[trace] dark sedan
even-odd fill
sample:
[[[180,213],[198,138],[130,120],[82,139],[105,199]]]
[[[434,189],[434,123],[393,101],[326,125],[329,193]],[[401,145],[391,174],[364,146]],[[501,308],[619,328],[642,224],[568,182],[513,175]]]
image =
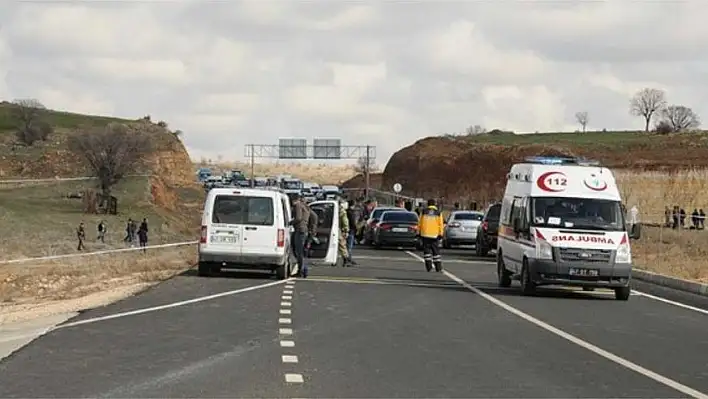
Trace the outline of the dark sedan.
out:
[[[387,211],[382,213],[380,220],[375,226],[373,230],[373,245],[378,248],[387,246],[416,247],[417,243],[418,225],[418,217],[416,213],[407,211]]]

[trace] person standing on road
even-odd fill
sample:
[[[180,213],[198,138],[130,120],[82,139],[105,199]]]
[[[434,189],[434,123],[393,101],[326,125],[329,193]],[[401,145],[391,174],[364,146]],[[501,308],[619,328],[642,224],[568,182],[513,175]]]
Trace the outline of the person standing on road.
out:
[[[349,200],[346,211],[348,226],[347,247],[347,251],[349,255],[349,262],[352,266],[357,264],[353,259],[353,249],[355,242],[357,231],[358,222],[360,217],[358,208],[353,200]]]
[[[81,221],[77,229],[78,246],[77,249],[79,251],[85,249],[84,243],[85,239],[85,232],[84,223],[82,222]]]
[[[434,199],[429,199],[427,208],[423,210],[419,220],[418,230],[423,246],[424,259],[426,270],[430,272],[434,264],[436,272],[442,272],[442,261],[439,249],[439,242],[442,238],[444,225],[442,215],[437,207]]]
[[[339,207],[339,229],[338,252],[341,254],[343,261],[342,265],[345,267],[350,266],[351,262],[351,255],[347,249],[347,241],[349,233],[349,223],[347,213],[348,203],[342,200]]]
[[[309,206],[308,229],[308,237],[306,243],[306,251],[305,253],[307,257],[310,257],[310,249],[312,243],[319,244],[319,241],[317,237],[317,230],[319,222],[319,218],[316,212]]]
[[[297,275],[304,278],[307,278],[308,270],[304,254],[307,236],[308,236],[308,224],[310,212],[309,208],[302,199],[301,195],[298,193],[293,195],[293,226],[294,230],[292,243],[295,257],[296,257],[298,265],[298,271]]]

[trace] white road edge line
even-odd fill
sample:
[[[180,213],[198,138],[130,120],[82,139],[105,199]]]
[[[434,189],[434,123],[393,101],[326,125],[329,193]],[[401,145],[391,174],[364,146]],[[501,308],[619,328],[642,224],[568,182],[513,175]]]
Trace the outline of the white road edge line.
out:
[[[617,364],[656,381],[691,397],[699,399],[708,399],[708,395],[671,379],[654,372],[585,341],[538,319],[474,287],[455,275],[443,269],[443,273],[452,280],[488,301],[521,318],[536,325],[541,328],[577,345],[609,360]],[[406,251],[412,257],[422,262],[423,258],[412,252]]]
[[[284,295],[280,298],[285,301],[289,301],[292,300],[292,296],[288,295]]]
[[[292,323],[292,319],[288,318],[279,318],[279,324],[290,324]]]
[[[286,375],[285,373],[285,378],[286,382],[291,383],[303,383],[304,379],[302,375],[300,374],[291,373],[287,373]]]
[[[282,362],[285,363],[298,363],[298,357],[294,355],[282,355]]]
[[[293,312],[289,309],[280,309],[279,313],[285,315],[289,315]]]
[[[294,341],[288,340],[281,340],[280,342],[280,346],[283,347],[294,347],[295,345]]]
[[[290,290],[285,289],[283,292],[283,294],[287,295],[291,295],[294,293],[292,292],[294,291]]]
[[[641,296],[658,301],[671,305],[675,306],[700,313],[708,316],[708,310],[703,309],[685,304],[667,299],[639,291],[635,290],[631,290],[639,296]]]
[[[291,307],[292,305],[292,303],[290,302],[282,302],[281,301],[280,306],[285,307]]]
[[[290,328],[279,328],[279,334],[287,335],[291,335],[293,334],[293,330]]]
[[[103,321],[130,316],[163,310],[187,305],[223,297],[230,296],[282,284],[287,280],[282,280],[238,289],[205,296],[158,306],[133,310],[104,316],[91,318],[69,323],[59,325],[52,328],[49,331]]]

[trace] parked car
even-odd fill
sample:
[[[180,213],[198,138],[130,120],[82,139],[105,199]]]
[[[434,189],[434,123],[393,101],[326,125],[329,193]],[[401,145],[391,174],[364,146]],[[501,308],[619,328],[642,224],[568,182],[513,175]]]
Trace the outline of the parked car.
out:
[[[478,211],[473,211],[461,210],[459,211],[453,211],[450,215],[445,226],[443,234],[443,247],[447,249],[459,245],[475,245],[477,236],[477,228],[482,222],[485,213]]]
[[[488,252],[493,249],[496,250],[497,246],[497,239],[499,224],[502,203],[495,203],[488,207],[477,230],[475,249],[477,256],[487,256]]]
[[[387,246],[417,247],[418,217],[416,213],[404,210],[390,210],[382,213],[380,219],[373,229],[373,243],[374,247],[379,248]]]
[[[381,216],[385,211],[392,210],[401,210],[401,208],[391,207],[375,207],[371,213],[364,227],[364,243],[367,245],[372,245],[374,237],[374,228],[379,221]]]

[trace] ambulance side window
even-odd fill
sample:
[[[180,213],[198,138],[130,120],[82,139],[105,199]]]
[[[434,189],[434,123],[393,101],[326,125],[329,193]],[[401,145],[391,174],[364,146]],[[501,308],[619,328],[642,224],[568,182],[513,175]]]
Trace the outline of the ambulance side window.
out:
[[[517,199],[518,205],[520,222],[520,228],[523,233],[529,229],[528,205],[528,198]]]
[[[517,218],[521,218],[522,199],[518,197],[514,197],[514,199],[512,205],[510,223],[512,227],[514,223],[514,222]]]
[[[505,198],[501,201],[503,201],[502,208],[504,211],[500,216],[500,222],[501,224],[506,226],[510,226],[512,223],[511,217],[510,217],[513,210],[512,204],[512,200],[508,198]]]

